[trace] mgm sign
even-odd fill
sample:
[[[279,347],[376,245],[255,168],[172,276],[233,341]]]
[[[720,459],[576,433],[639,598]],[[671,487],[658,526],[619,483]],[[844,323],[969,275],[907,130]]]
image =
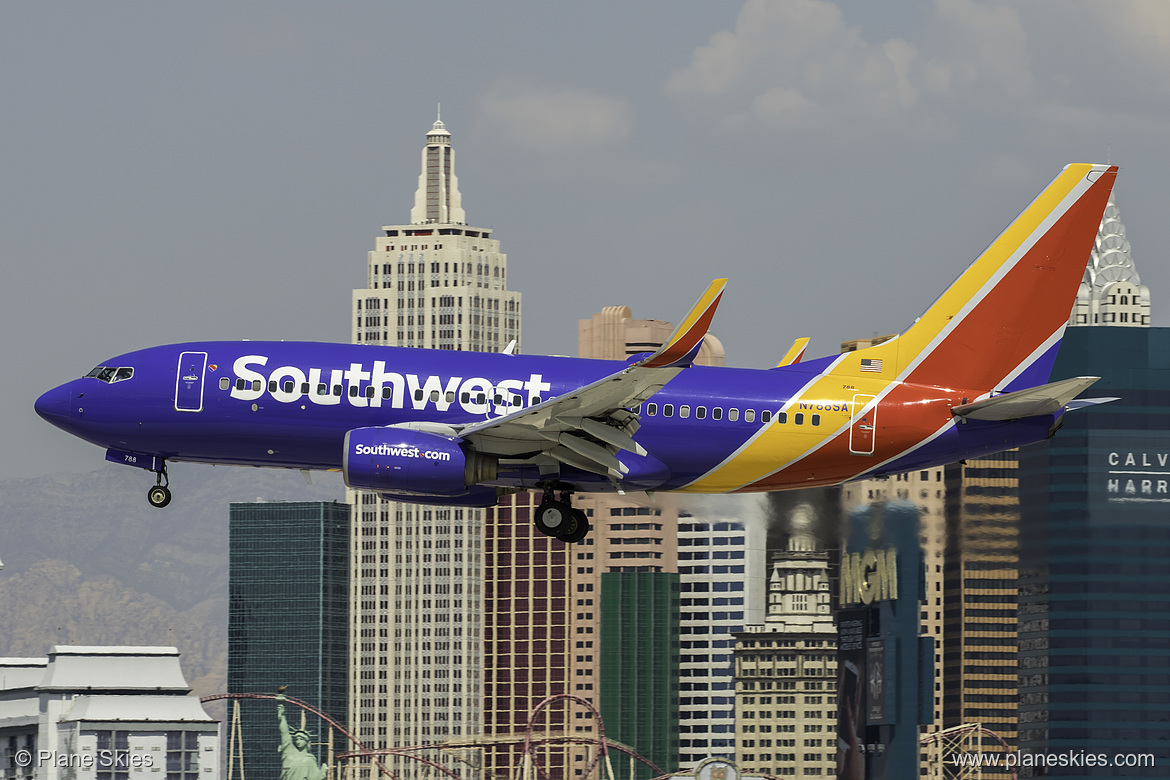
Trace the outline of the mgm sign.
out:
[[[861,553],[842,553],[840,584],[840,605],[844,607],[859,604],[867,606],[878,602],[896,600],[898,593],[898,581],[897,552],[895,548],[890,547],[883,549],[868,549]]]

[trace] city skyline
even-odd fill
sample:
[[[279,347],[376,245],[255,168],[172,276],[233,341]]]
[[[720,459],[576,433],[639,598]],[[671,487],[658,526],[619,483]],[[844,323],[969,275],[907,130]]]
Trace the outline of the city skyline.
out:
[[[362,279],[346,260],[368,247],[361,235],[412,205],[397,183],[416,173],[418,129],[442,100],[444,122],[461,135],[473,221],[481,225],[538,225],[508,244],[528,289],[526,352],[571,354],[575,316],[619,302],[648,317],[677,318],[704,281],[729,275],[728,304],[716,323],[732,366],[767,366],[795,336],[813,336],[809,355],[831,354],[842,337],[901,330],[1061,164],[1087,158],[1122,163],[1118,195],[1139,263],[1158,258],[1169,241],[1160,149],[1167,125],[1165,101],[1150,100],[1147,85],[1169,83],[1164,37],[1170,8],[1144,3],[914,3],[881,13],[864,3],[790,0],[677,12],[671,8],[508,9],[398,8],[224,10],[167,8],[105,14],[80,6],[66,18],[38,6],[15,9],[7,27],[9,133],[2,251],[8,271],[2,321],[9,334],[5,355],[23,369],[0,397],[5,430],[28,446],[0,456],[0,473],[13,476],[95,469],[101,453],[47,430],[30,409],[37,394],[122,351],[151,344],[210,338],[346,340],[345,327],[330,313]],[[1143,280],[1152,290],[1167,287],[1165,263],[1144,262]],[[824,274],[856,281],[826,300],[814,293]],[[1073,56],[1068,40],[1096,40],[1108,57]],[[441,27],[445,54],[435,57],[432,40],[406,31]],[[832,50],[844,56],[818,87],[807,74],[823,72]],[[560,31],[555,63],[543,43],[550,28]],[[563,317],[566,289],[581,305]],[[1168,324],[1155,305],[1151,325]]]
[[[628,305],[643,315],[672,318],[679,316],[689,302],[689,288],[681,292],[680,289],[685,288],[688,280],[705,278],[702,275],[709,271],[710,276],[723,274],[722,253],[700,258],[706,265],[696,263],[686,264],[690,259],[689,253],[702,254],[700,249],[719,249],[712,236],[705,235],[697,239],[694,247],[687,247],[676,239],[664,241],[663,236],[658,236],[658,242],[662,244],[661,254],[645,250],[657,248],[644,236],[625,247],[620,243],[621,232],[619,229],[617,246],[610,246],[611,237],[606,234],[604,219],[586,223],[589,226],[590,232],[587,235],[571,234],[574,243],[589,244],[589,254],[580,256],[587,260],[598,257],[597,265],[581,263],[575,267],[565,267],[563,258],[556,251],[559,247],[550,240],[542,244],[523,242],[528,240],[512,243],[511,236],[522,234],[518,227],[522,225],[521,211],[505,213],[505,218],[498,222],[505,233],[501,235],[507,235],[510,253],[516,255],[524,270],[519,278],[526,281],[515,285],[516,288],[523,288],[526,295],[530,291],[526,283],[531,270],[538,286],[538,294],[530,297],[538,299],[535,309],[538,316],[564,318],[566,323],[572,323],[572,318],[585,317],[589,311],[597,311],[601,306],[613,306],[613,304]],[[886,238],[872,242],[878,256],[873,263],[881,266],[881,276],[867,277],[870,290],[880,289],[882,294],[869,299],[874,302],[849,306],[845,289],[860,277],[854,276],[859,271],[865,274],[860,268],[849,267],[847,269],[840,271],[840,284],[824,285],[831,292],[826,304],[824,296],[811,296],[807,292],[796,292],[809,284],[824,284],[816,280],[826,275],[832,279],[835,275],[832,271],[825,271],[822,264],[814,261],[807,264],[807,271],[801,271],[799,275],[790,268],[787,276],[779,280],[788,283],[782,285],[773,284],[771,307],[749,313],[748,319],[753,327],[744,327],[738,312],[732,314],[730,332],[738,331],[739,338],[743,339],[744,333],[751,337],[749,347],[755,357],[764,360],[769,351],[776,352],[776,357],[783,352],[783,348],[793,337],[808,333],[794,330],[785,330],[777,322],[774,326],[770,321],[773,316],[780,316],[777,310],[796,298],[821,298],[820,308],[831,310],[848,308],[853,310],[847,316],[833,321],[829,316],[819,314],[806,322],[817,322],[824,330],[815,332],[813,349],[810,354],[830,354],[831,339],[826,341],[825,335],[841,329],[842,323],[853,323],[857,321],[853,319],[856,309],[866,310],[866,305],[872,306],[874,312],[878,313],[880,319],[889,315],[890,312],[904,309],[904,318],[889,323],[890,329],[900,330],[901,324],[910,322],[914,314],[929,302],[929,295],[922,295],[922,290],[917,289],[920,283],[924,289],[941,289],[940,279],[929,275],[938,270],[936,264],[935,267],[923,267],[914,258],[889,255],[889,262],[882,263],[882,254],[890,248],[876,249],[876,244],[899,243],[899,240],[896,239],[900,234],[907,242],[903,244],[903,251],[906,246],[913,242],[909,241],[910,237],[914,237],[912,226],[918,215],[909,213],[917,210],[915,207],[922,205],[922,202],[931,199],[924,197],[928,192],[947,192],[949,195],[953,189],[959,189],[954,178],[948,179],[936,171],[939,180],[931,187],[926,177],[915,179],[923,188],[915,189],[907,184],[898,184],[894,191],[903,195],[901,199],[909,210],[900,215],[904,222],[889,226],[889,222],[879,219],[879,216],[894,215],[893,212],[884,212],[880,209],[867,213],[874,220],[878,220],[878,228],[870,225],[874,230],[885,230],[894,235],[894,240],[888,241]],[[975,182],[975,186],[964,189],[963,192],[956,193],[956,198],[964,204],[949,210],[949,214],[943,214],[943,219],[952,220],[951,227],[958,227],[962,235],[957,236],[959,240],[966,241],[970,236],[966,233],[973,223],[965,219],[968,212],[966,205],[989,209],[983,216],[990,215],[986,222],[979,222],[976,227],[986,227],[986,223],[992,223],[992,225],[1003,222],[1002,217],[1004,214],[1011,214],[1027,201],[1019,194],[1034,191],[1035,186],[1045,181],[1045,175],[1051,175],[1047,170],[1041,170],[1040,166],[1021,165],[1019,171],[1007,172],[1005,167],[992,166],[985,180],[980,180],[977,173],[978,163],[970,163],[970,169],[967,173],[970,174],[969,182]],[[332,270],[328,281],[329,287],[337,287],[338,283],[343,292],[353,289],[351,301],[357,308],[379,296],[376,294],[380,283],[385,282],[387,290],[397,279],[403,278],[401,268],[396,272],[385,270],[385,279],[379,277],[380,260],[377,264],[375,254],[391,252],[395,248],[385,243],[393,239],[390,239],[390,234],[379,235],[376,250],[370,252],[366,283],[369,284],[369,289],[353,290],[361,281],[347,277],[338,270],[345,267],[346,264],[352,264],[346,257],[353,254],[348,248],[345,251],[321,245],[322,257],[318,258],[319,264],[326,265]],[[425,183],[428,161],[426,150],[424,151],[424,177],[421,177],[417,195],[414,200],[414,208],[411,210],[411,223],[419,225],[419,223],[442,223],[442,225],[468,225],[458,194],[460,189],[456,187],[453,173],[450,175],[450,188],[443,187],[435,191],[436,199],[427,197],[432,193]],[[1165,286],[1158,275],[1164,274],[1162,269],[1156,269],[1156,261],[1163,253],[1157,249],[1166,243],[1148,243],[1145,234],[1151,225],[1140,217],[1130,221],[1129,214],[1141,215],[1148,206],[1143,203],[1141,206],[1131,200],[1122,186],[1121,207],[1127,215],[1127,222],[1143,226],[1135,230],[1135,236],[1138,236],[1136,251],[1138,265],[1146,272],[1144,280],[1156,291]],[[771,273],[771,265],[779,265],[779,267],[790,264],[785,262],[784,240],[778,241],[779,247],[776,254],[764,257],[757,248],[751,260],[741,265],[742,274],[737,287],[748,293],[748,288],[763,287],[765,278],[770,282],[775,282],[776,280],[767,275]],[[603,270],[600,275],[604,276],[610,257],[615,253],[619,256],[625,256],[626,251],[632,251],[640,259],[648,255],[649,262],[645,263],[647,268],[632,272],[629,278],[619,276],[621,270],[624,270],[629,263],[620,263],[614,266],[616,273],[613,278],[621,280],[612,284],[608,292],[592,281],[581,282],[579,291],[576,282],[577,277],[593,277],[595,268]],[[351,315],[351,339],[379,343],[395,343],[396,340],[406,344],[406,337],[401,335],[401,319],[398,322],[398,339],[393,338],[394,332],[373,330],[381,326],[381,321],[372,324],[368,310],[355,312],[356,317]],[[402,117],[402,129],[395,127],[395,136],[391,144],[383,142],[383,145],[398,145],[418,149],[412,145],[417,142],[420,129],[430,122],[435,113],[420,112],[408,121]],[[717,35],[708,44],[697,43],[693,60],[688,70],[676,70],[669,83],[675,86],[669,89],[683,89],[679,86],[683,81],[679,74],[695,76],[704,66],[703,54],[706,50],[707,56],[715,53],[728,42],[725,39],[718,39]],[[480,112],[468,123],[469,129],[468,138],[475,138],[477,132],[481,142],[484,137],[502,133],[502,124],[491,125],[491,117],[495,116],[483,101],[476,105],[473,113]],[[529,340],[529,344],[535,344],[534,351],[557,351],[557,348],[544,345],[555,344],[559,337],[554,334],[564,324],[557,319],[557,326],[546,326],[543,322],[530,322],[526,334],[536,333],[536,337]],[[980,246],[970,246],[970,250],[956,250],[954,244],[945,244],[947,226],[942,226],[942,236],[935,236],[938,241],[937,246],[944,250],[943,256],[945,257],[945,268],[956,270],[977,253]],[[481,194],[473,201],[473,221],[469,223],[472,225],[486,225],[488,228],[471,228],[481,233],[485,242],[490,234],[494,239],[497,220],[479,220],[480,208],[479,208],[479,198],[483,198],[484,202],[493,203],[493,207],[495,207],[494,199],[489,194],[491,188],[484,186],[484,182],[475,182],[473,190],[478,189]],[[498,348],[503,341],[507,341],[510,336],[519,337],[519,319],[518,294],[516,294],[515,326],[507,324],[500,326],[489,335],[484,333],[478,346],[472,348]],[[379,192],[397,193],[409,188],[408,182],[412,179],[406,178],[395,184],[395,177],[399,176],[395,166],[366,165],[368,174],[370,170],[379,170]],[[435,346],[441,348],[460,348],[455,346],[462,341],[462,333],[457,337],[443,338],[443,331],[440,329],[437,334],[428,326],[428,337],[423,334],[420,330],[416,340],[411,333],[411,346]],[[298,317],[287,317],[287,310],[296,303],[289,303],[296,300],[291,297],[281,305],[275,305],[274,308],[268,309],[269,322],[260,323],[262,327],[270,327],[273,322],[284,322],[294,329],[306,327],[304,322],[297,322]],[[654,284],[654,275],[661,275],[661,271],[669,267],[670,260],[682,256],[682,264],[688,266],[683,272],[670,269],[670,274],[668,276],[668,284],[661,284],[660,279],[656,290],[642,292],[635,287],[643,281],[652,287]],[[337,312],[344,306],[344,296],[337,298],[336,304],[325,291],[325,285],[318,287],[314,305],[318,311]],[[574,280],[570,287],[573,289],[566,295],[549,294],[552,284],[548,281],[548,275],[554,270],[561,276],[568,279],[570,274]],[[367,587],[370,587],[369,593],[363,592],[364,595],[374,595],[375,587],[379,596],[400,595],[393,592],[393,580],[377,579],[377,585],[372,577]],[[369,230],[371,225],[383,225],[383,223],[396,221],[385,216],[405,213],[405,207],[396,202],[402,198],[395,198],[395,206],[380,209],[378,222],[372,222],[364,229]],[[121,338],[152,338],[151,333],[156,331],[126,327],[123,330],[113,333],[113,336]],[[762,113],[761,101],[753,103],[753,110],[757,115],[753,117],[762,129],[776,130],[776,127],[769,127],[766,113]],[[517,141],[516,149],[512,149],[512,161],[519,157],[529,158],[523,161],[537,163],[543,159],[546,161],[548,158],[542,158],[539,152],[519,154],[516,149],[524,149]],[[450,310],[449,317],[458,317],[461,324],[464,315],[468,315],[468,323],[470,323],[470,302],[465,310],[460,299],[459,306],[446,306]],[[652,213],[647,224],[654,227],[676,229],[660,213]],[[414,512],[415,517],[426,515],[428,524],[432,522],[432,509],[413,508],[413,510],[406,512],[405,521],[408,527]],[[598,210],[602,216],[611,216],[621,211],[618,198]],[[541,122],[532,122],[524,126],[535,137],[542,136],[545,132],[551,132]],[[766,2],[759,2],[759,4],[749,4],[741,18],[741,26],[744,16],[748,16],[753,7],[757,13],[763,13],[769,9],[776,10]],[[1156,296],[1151,320],[1144,322],[1145,325],[1154,325],[1165,324],[1165,320],[1159,319],[1160,315]],[[549,195],[550,187],[558,186],[558,182],[552,182],[543,194],[536,189],[528,195],[547,200],[556,200],[555,196]],[[496,83],[497,92],[488,92],[507,105],[509,97],[508,89],[498,87],[498,82]],[[93,347],[91,335],[76,339],[77,343],[69,343],[68,353],[79,345]],[[826,2],[806,2],[806,4],[793,4],[794,5],[803,5],[811,9],[825,10],[828,7],[838,7]],[[915,79],[914,68],[907,68],[907,72],[899,75],[908,82],[899,86],[907,89],[915,89],[906,85]],[[268,255],[257,255],[249,261],[258,265],[266,264],[276,266]],[[96,469],[101,462],[99,451],[89,447],[88,457]],[[386,525],[393,516],[392,510],[381,509],[377,522]],[[488,177],[490,167],[478,162],[474,169],[477,177]],[[246,303],[254,304],[257,312],[274,303],[267,299],[257,299]],[[917,62],[921,69],[921,57],[915,60],[915,54],[902,51],[902,55],[906,60],[903,60],[903,64]],[[437,120],[427,141],[432,140],[436,131],[446,132],[446,128],[441,119]],[[248,318],[236,315],[236,313],[230,313],[222,319],[245,324]],[[434,523],[452,523],[452,517],[439,516],[439,510],[434,510]],[[363,524],[362,509],[359,506],[357,515],[355,516],[355,532],[359,532]],[[360,647],[363,654],[365,649],[358,640],[365,635],[358,635],[359,624],[355,623],[355,654]],[[899,55],[899,47],[885,47],[885,54],[893,60]],[[367,665],[371,671],[384,661],[374,661],[372,641],[370,644],[370,662]],[[169,322],[160,327],[158,332],[177,332],[176,324]],[[735,38],[740,43],[751,37],[737,27]],[[541,150],[541,144],[549,141],[541,141],[538,138],[529,139],[529,143],[532,144],[531,149]],[[123,350],[124,343],[118,341],[110,345],[110,353]],[[474,612],[474,601],[468,597],[466,604],[460,607],[468,612]],[[985,4],[1000,14],[1000,20],[1003,20],[1004,7],[995,4]],[[732,254],[744,250],[732,241],[726,249]],[[505,324],[511,312],[506,305],[502,312],[497,307],[496,316],[503,314]],[[500,517],[510,517],[519,513],[518,506],[509,513],[499,509]],[[274,298],[283,288],[285,281],[272,285]],[[776,333],[776,338],[758,338],[758,331]],[[707,228],[707,222],[701,224],[695,221],[696,233],[702,233]],[[758,194],[751,196],[752,208],[758,207],[761,201]],[[297,267],[291,263],[287,269],[280,269],[289,271],[289,276],[296,277]],[[543,215],[553,207],[546,202],[537,211]],[[500,257],[500,267],[504,267],[505,255],[498,254],[498,241],[493,250]],[[731,348],[730,352],[734,357],[737,352],[734,339],[727,340]],[[1143,284],[1143,298],[1145,298],[1145,309],[1141,311],[1149,312],[1148,296]],[[720,327],[720,320],[716,320],[715,331],[726,337],[727,333]],[[370,508],[369,526],[374,529],[373,513],[379,510]],[[370,543],[373,544],[379,541],[377,531],[371,532]],[[937,251],[935,250],[935,245],[927,242],[930,248],[927,254],[938,256]],[[629,220],[629,214],[618,214],[617,224],[623,220]],[[741,360],[729,359],[729,365],[746,365]],[[191,332],[192,338],[204,338],[205,332]],[[866,20],[881,31],[882,25],[874,20]],[[225,291],[226,296],[239,295],[239,290]],[[511,186],[519,188],[516,182],[508,182],[503,188],[508,189]],[[94,354],[94,361],[105,357],[105,353],[96,353]],[[379,310],[378,318],[384,315],[388,318],[391,312]],[[356,557],[355,576],[362,568]],[[354,679],[355,693],[358,691],[360,683],[357,677]],[[191,323],[188,323],[189,326],[191,323],[199,323],[199,315],[191,317]],[[944,283],[954,274],[950,271],[941,280]],[[519,181],[522,185],[527,174],[518,174]],[[438,311],[433,301],[427,312]],[[570,353],[566,345],[558,350],[565,354]],[[273,257],[285,251],[284,249],[274,249]],[[917,84],[917,89],[925,90],[922,84],[926,82],[913,82]],[[350,228],[337,228],[337,235],[344,235],[343,230]],[[812,209],[816,205],[811,200],[805,208]],[[472,697],[467,698],[467,703],[462,706],[471,707]],[[844,174],[839,174],[837,181],[846,181]],[[775,89],[765,94],[776,98]],[[938,475],[931,474],[932,481],[938,482]],[[1158,227],[1149,233],[1156,238]],[[411,595],[409,587],[406,588],[407,601]],[[550,289],[541,289],[539,285],[548,284]],[[494,122],[503,123],[504,120],[497,116]],[[632,128],[635,124],[632,118],[627,117]],[[550,306],[550,298],[560,298]],[[312,322],[313,317],[304,317],[305,322]],[[387,647],[379,647],[379,657]],[[215,322],[213,328],[222,326],[222,322]],[[791,95],[780,95],[780,98],[791,99]],[[491,610],[484,610],[484,617],[491,614]],[[443,278],[446,278],[447,268],[442,270]],[[721,182],[713,187],[716,190],[720,184],[728,184],[728,182]],[[761,298],[748,296],[758,303]],[[468,276],[472,276],[472,268],[467,269]],[[415,133],[411,136],[409,127],[413,127]],[[921,247],[914,248],[913,253],[921,251]],[[0,471],[6,467],[0,460]],[[386,609],[385,603],[380,603],[380,609]],[[380,531],[380,536],[387,536],[386,531]],[[82,366],[78,366],[78,372],[86,370]],[[562,561],[564,564],[571,564],[569,559]],[[455,520],[455,525],[459,525],[460,517]],[[941,647],[936,646],[938,653],[942,653]],[[854,32],[862,28],[850,28],[846,26],[846,29],[854,29]],[[743,131],[743,124],[735,129]],[[481,145],[477,153],[484,153]],[[111,315],[115,322],[123,322]],[[165,339],[162,336],[157,339],[159,343]],[[764,279],[753,274],[764,274]],[[401,527],[402,518],[398,520],[398,527]],[[468,722],[474,722],[474,717],[469,717]],[[391,643],[379,637],[382,643]],[[736,211],[729,207],[728,214]],[[500,707],[501,712],[507,710],[507,707]],[[549,114],[536,118],[549,118]],[[459,109],[456,108],[456,117],[459,117]],[[177,294],[180,300],[185,293]],[[386,173],[386,168],[390,168],[392,173]],[[797,267],[797,263],[792,263],[792,269]],[[1134,306],[1138,306],[1136,296],[1135,296]],[[395,661],[395,664],[405,663],[405,661]],[[575,552],[574,547],[569,547],[569,551]],[[711,220],[711,226],[719,220]],[[1123,181],[1126,171],[1121,172]],[[379,733],[379,736],[386,736],[385,732]],[[847,241],[838,240],[838,243],[847,243]],[[421,536],[420,529],[414,531]],[[371,601],[370,613],[374,608]],[[846,7],[847,4],[839,4],[840,7]],[[691,83],[691,89],[698,89]],[[785,127],[785,130],[792,130],[792,127]],[[1020,163],[1019,159],[1009,161]],[[925,78],[918,72],[917,77]],[[469,116],[466,113],[462,117],[465,119]],[[460,282],[453,278],[455,285]],[[284,246],[274,243],[274,247]],[[739,261],[731,261],[732,266]],[[430,269],[439,274],[438,269]],[[758,296],[758,291],[750,295]],[[764,311],[764,315],[759,315],[759,311]],[[472,577],[472,572],[468,572],[468,577]],[[431,573],[426,573],[426,577],[431,577]],[[435,644],[435,649],[439,649],[439,644]],[[751,230],[745,230],[744,233],[751,233]],[[379,578],[387,577],[380,573]],[[401,609],[400,605],[395,605],[395,608]],[[745,144],[744,149],[749,149],[749,146]],[[727,225],[727,221],[723,220],[723,225]],[[369,232],[360,234],[369,236]],[[647,301],[656,305],[647,305]],[[49,458],[40,458],[46,462]],[[392,531],[392,533],[401,533],[401,531]],[[421,547],[421,538],[417,538]],[[480,546],[477,540],[474,546]],[[1033,181],[1032,174],[1037,174]],[[574,246],[574,251],[581,251]],[[413,595],[420,595],[421,590]],[[452,120],[453,128],[456,120]],[[417,158],[415,158],[415,166],[417,166]],[[605,188],[598,185],[599,190]],[[983,230],[983,235],[987,234],[986,230]],[[569,256],[577,256],[568,252]],[[455,319],[449,323],[454,325]],[[66,456],[66,460],[74,455]],[[355,552],[359,552],[355,544]],[[503,609],[504,614],[509,607]],[[425,649],[429,651],[429,643]],[[475,622],[479,621],[479,617],[476,617]],[[442,161],[437,164],[442,167]],[[972,192],[978,193],[978,198]],[[454,193],[454,199],[449,197]],[[336,340],[344,340],[344,338],[337,338]],[[916,489],[919,483],[914,483]],[[385,545],[380,550],[386,550]],[[386,564],[386,559],[380,561]],[[505,688],[509,693],[511,688]],[[397,132],[401,131],[401,138]],[[566,157],[573,157],[568,153]],[[442,529],[446,533],[449,529]],[[599,242],[597,239],[606,239]],[[588,269],[586,272],[579,269]],[[944,16],[942,12],[937,15]],[[613,143],[612,140],[605,143]],[[431,261],[431,258],[428,257],[428,262]],[[301,279],[301,283],[304,283],[304,279]],[[786,106],[791,109],[792,105]],[[419,278],[421,279],[421,268]],[[1073,313],[1076,316],[1076,310]]]

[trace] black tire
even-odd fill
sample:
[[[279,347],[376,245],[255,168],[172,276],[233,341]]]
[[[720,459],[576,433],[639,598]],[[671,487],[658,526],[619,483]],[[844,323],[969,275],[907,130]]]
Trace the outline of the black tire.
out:
[[[566,543],[572,544],[580,542],[585,539],[591,529],[590,523],[582,510],[578,509],[571,509],[572,512],[576,519],[576,527],[570,532],[558,536],[557,538]]]
[[[148,501],[151,505],[157,508],[164,508],[171,502],[172,496],[171,492],[168,487],[161,485],[157,485],[150,488],[147,495]]]
[[[571,533],[575,527],[575,519],[573,515],[574,510],[566,503],[556,500],[543,502],[539,505],[534,519],[534,523],[538,531],[547,536],[557,537],[562,534]]]

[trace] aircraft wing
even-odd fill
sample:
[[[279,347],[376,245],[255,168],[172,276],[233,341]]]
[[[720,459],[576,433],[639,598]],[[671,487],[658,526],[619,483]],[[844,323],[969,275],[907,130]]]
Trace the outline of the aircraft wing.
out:
[[[686,317],[662,346],[651,355],[612,374],[572,391],[497,419],[469,425],[458,430],[458,435],[472,443],[477,451],[505,458],[528,459],[547,456],[554,461],[618,479],[627,471],[615,456],[619,449],[645,456],[646,451],[631,438],[639,426],[638,416],[629,410],[644,402],[690,365],[698,353],[722,294],[727,279],[713,281]]]
[[[1040,386],[1003,394],[952,408],[952,413],[959,417],[982,420],[1001,421],[1054,413],[1074,401],[1075,397],[1097,381],[1100,377],[1076,377]],[[1106,399],[1084,399],[1102,403]]]

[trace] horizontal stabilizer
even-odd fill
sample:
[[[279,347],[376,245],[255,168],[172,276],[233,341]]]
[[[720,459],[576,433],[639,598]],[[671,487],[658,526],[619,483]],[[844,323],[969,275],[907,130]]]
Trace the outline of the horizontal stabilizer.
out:
[[[1099,398],[1079,398],[1071,400],[1067,405],[1067,409],[1071,411],[1097,405],[1108,403],[1115,401],[1122,400],[1118,397],[1101,397]]]
[[[1075,377],[1041,386],[1003,394],[951,408],[955,416],[971,419],[994,421],[1002,421],[1055,413],[1070,403],[1080,393],[1098,381],[1101,377]]]

